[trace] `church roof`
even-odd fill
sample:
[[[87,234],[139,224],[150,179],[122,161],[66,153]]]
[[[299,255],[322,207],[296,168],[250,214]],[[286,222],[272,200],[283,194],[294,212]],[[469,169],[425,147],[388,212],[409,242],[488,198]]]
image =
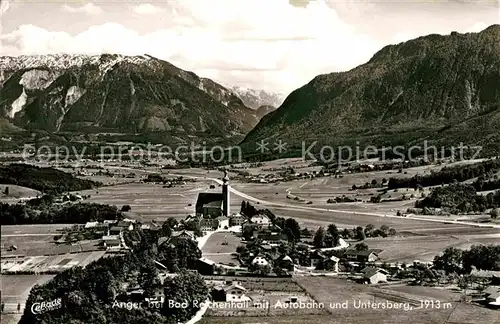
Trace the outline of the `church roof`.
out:
[[[222,204],[223,200],[223,194],[221,193],[199,193],[198,196],[196,204],[196,209],[198,212],[198,209],[202,208],[205,206],[218,206]]]

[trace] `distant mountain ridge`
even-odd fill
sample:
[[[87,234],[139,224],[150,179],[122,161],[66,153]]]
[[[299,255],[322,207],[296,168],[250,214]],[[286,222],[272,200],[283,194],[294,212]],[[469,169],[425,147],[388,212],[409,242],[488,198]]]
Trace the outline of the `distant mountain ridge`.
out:
[[[235,86],[230,89],[243,101],[243,103],[248,107],[254,109],[258,109],[263,106],[272,107],[278,108],[283,102],[286,96],[284,94],[276,92],[267,92],[269,91],[251,89],[239,86]]]
[[[296,148],[301,148],[301,141],[340,145],[355,145],[358,140],[361,146],[372,145],[412,145],[427,140],[434,143],[458,146],[460,142],[480,145],[500,152],[500,128],[500,25],[494,25],[479,33],[461,34],[454,32],[449,35],[429,35],[395,45],[388,45],[375,54],[369,62],[346,72],[319,75],[307,84],[291,93],[277,110],[265,116],[242,142],[242,146],[250,146],[264,139],[281,139]]]
[[[62,55],[55,55],[0,57],[0,118],[18,127],[31,130],[43,130],[51,133],[62,132],[93,133],[107,132],[130,133],[156,133],[165,134],[165,138],[175,138],[179,140],[206,138],[211,139],[218,138],[223,139],[242,138],[259,120],[254,110],[247,107],[232,91],[209,79],[199,77],[192,72],[185,71],[169,63],[147,55],[139,56],[126,56],[113,54],[93,55]]]

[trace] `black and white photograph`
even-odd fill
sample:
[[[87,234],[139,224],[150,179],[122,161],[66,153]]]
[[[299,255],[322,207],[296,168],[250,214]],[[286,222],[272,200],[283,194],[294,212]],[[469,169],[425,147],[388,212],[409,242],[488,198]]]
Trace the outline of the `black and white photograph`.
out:
[[[0,0],[0,295],[2,324],[494,324],[500,324],[500,0]]]

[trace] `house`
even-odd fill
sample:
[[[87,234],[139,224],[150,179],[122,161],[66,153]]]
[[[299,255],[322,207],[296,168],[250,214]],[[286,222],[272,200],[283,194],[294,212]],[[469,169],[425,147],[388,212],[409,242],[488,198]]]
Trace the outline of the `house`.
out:
[[[121,241],[119,236],[117,235],[111,235],[107,236],[103,236],[102,238],[103,242],[103,246],[108,250],[113,249],[117,249],[121,248]]]
[[[282,255],[282,256],[278,258],[275,262],[276,265],[281,268],[284,269],[291,271],[295,270],[294,269],[294,264],[292,258],[287,255]]]
[[[191,232],[189,232],[185,230],[178,232],[174,232],[172,235],[172,237],[184,239],[190,239],[195,240],[195,235]]]
[[[327,270],[336,272],[340,271],[338,269],[338,264],[340,260],[340,259],[334,256],[331,256],[323,260],[323,266],[324,270]]]
[[[224,287],[224,291],[226,296],[226,302],[238,302],[249,301],[252,299],[251,298],[245,295],[246,289],[238,283],[234,281],[231,285]]]
[[[160,230],[161,227],[156,224],[152,223],[142,223],[140,229],[141,227],[141,230],[153,231],[157,231]]]
[[[229,226],[239,226],[243,225],[244,222],[247,221],[246,217],[238,213],[236,214],[234,214],[229,217]]]
[[[219,226],[219,222],[217,219],[207,218],[203,218],[200,222],[200,230],[203,231],[212,231],[216,230]]]
[[[95,221],[97,222],[87,222],[84,227],[85,229],[89,229],[94,228],[98,226],[99,222]]]
[[[117,225],[118,227],[122,227],[124,229],[122,230],[132,231],[134,228],[133,222],[129,220],[121,220],[123,221],[119,221]]]
[[[280,232],[273,232],[266,230],[262,230],[257,233],[257,238],[261,239],[263,241],[270,243],[278,243],[282,241],[287,241],[288,237],[284,233]]]
[[[220,229],[229,228],[229,218],[224,216],[221,216],[216,218],[217,222],[218,220],[218,228]]]
[[[366,267],[361,271],[363,275],[363,280],[365,283],[376,284],[382,282],[387,282],[387,276],[389,273],[385,270],[380,268],[370,267]]]
[[[210,192],[208,193],[199,193],[198,196],[195,209],[196,216],[201,216],[205,218],[216,218],[222,216],[223,200],[223,193],[216,193]]]
[[[251,223],[257,224],[260,225],[266,226],[270,224],[271,224],[270,218],[265,215],[255,215],[250,219]]]
[[[104,220],[103,223],[104,224],[109,226],[114,225],[118,223],[118,220]]]
[[[315,252],[313,252],[310,258],[311,260],[311,267],[316,267],[314,268],[318,269],[333,271],[338,272],[338,263],[340,259],[334,256],[329,257],[323,254],[319,251]]]
[[[214,302],[242,302],[249,301],[252,299],[246,295],[246,289],[238,282],[233,282],[229,281],[224,284],[214,287],[211,293]]]
[[[168,240],[169,243],[174,245],[175,246],[179,240],[196,240],[195,235],[191,232],[189,232],[185,230],[184,230],[180,232],[174,232],[170,238]]]
[[[198,273],[202,275],[213,275],[215,271],[216,263],[213,261],[203,257],[198,260],[197,265]]]
[[[487,304],[491,306],[500,307],[500,287],[492,286],[488,288],[483,292],[485,296],[485,300]]]
[[[358,251],[358,250],[351,249],[351,250],[346,251],[346,256],[347,260],[351,261],[366,262],[373,262],[377,260],[378,258],[378,254],[371,250]]]
[[[123,227],[119,226],[114,226],[110,227],[109,231],[109,235],[120,235],[123,231]]]
[[[478,278],[486,279],[490,279],[491,284],[497,285],[496,284],[500,285],[500,271],[482,270],[478,270],[474,268],[473,268],[471,272],[471,276]]]
[[[269,265],[269,262],[266,257],[262,256],[257,256],[250,262],[254,265],[265,266]]]

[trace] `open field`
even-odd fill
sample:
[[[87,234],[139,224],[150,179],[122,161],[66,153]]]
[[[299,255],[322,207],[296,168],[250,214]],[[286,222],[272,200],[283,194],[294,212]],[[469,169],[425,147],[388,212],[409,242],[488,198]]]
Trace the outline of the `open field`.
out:
[[[433,235],[406,237],[374,238],[369,238],[364,241],[370,248],[385,250],[379,255],[382,261],[393,262],[402,262],[411,263],[416,260],[429,262],[433,260],[436,255],[440,254],[448,247],[453,247],[463,249],[469,249],[472,245],[487,244],[497,244],[500,240],[500,233],[495,236],[487,237],[475,236],[471,237],[467,236],[455,236]]]
[[[10,185],[0,184],[0,202],[9,203],[14,203],[21,199],[36,197],[37,195],[41,195],[39,191],[30,188],[14,185]],[[5,195],[5,191],[8,186],[9,195]]]
[[[84,195],[90,194],[91,198],[85,201],[90,202],[114,205],[120,207],[124,205],[130,205],[133,212],[139,213],[144,221],[158,220],[163,221],[170,217],[181,219],[185,218],[189,214],[194,214],[196,201],[198,193],[212,191],[216,190],[220,191],[220,187],[216,185],[216,189],[209,189],[210,185],[214,183],[210,181],[197,181],[196,183],[188,182],[184,185],[177,186],[170,188],[166,188],[161,184],[142,183],[140,182],[99,188],[95,190],[81,191],[80,193]],[[232,210],[239,211],[241,203],[234,194],[233,199],[231,204]]]
[[[62,229],[73,226],[70,224],[52,224],[48,225],[42,224],[38,225],[10,225],[2,226],[1,231],[1,245],[2,257],[17,256],[26,256],[53,255],[67,253],[72,253],[86,251],[97,251],[100,249],[99,244],[100,240],[93,240],[83,241],[72,244],[56,244],[54,241],[54,236],[59,235]],[[9,246],[16,246],[18,250],[8,251]]]
[[[62,255],[24,257],[20,258],[2,258],[1,264],[3,273],[8,272],[14,273],[17,272],[30,272],[41,273],[49,271],[63,271],[74,266],[81,266],[83,267],[100,258],[105,254],[105,251],[93,251],[95,252],[72,253],[60,254]]]
[[[239,262],[233,254],[236,252],[236,248],[240,245],[242,245],[240,238],[236,236],[230,232],[221,232],[212,234],[203,247],[202,250],[203,257],[205,257],[215,262],[224,264],[229,265],[230,263],[235,264],[239,264]],[[221,245],[225,240],[228,244],[226,245]]]
[[[345,309],[331,309],[331,316],[335,323],[365,323],[371,315],[372,321],[376,318],[379,323],[454,323],[474,323],[479,319],[499,324],[498,312],[470,304],[457,302],[456,294],[444,292],[435,292],[434,288],[420,287],[416,289],[406,288],[404,292],[391,289],[390,285],[379,288],[349,282],[339,279],[324,277],[298,277],[297,282],[304,288],[319,302],[330,303],[339,303],[346,302],[352,306]],[[387,303],[407,303],[412,306],[408,310],[400,309],[356,309],[354,301],[359,300],[366,300],[378,303],[385,303],[384,299],[390,301]],[[443,306],[431,308],[420,308],[420,300],[439,300]],[[430,293],[426,292],[428,288]]]

